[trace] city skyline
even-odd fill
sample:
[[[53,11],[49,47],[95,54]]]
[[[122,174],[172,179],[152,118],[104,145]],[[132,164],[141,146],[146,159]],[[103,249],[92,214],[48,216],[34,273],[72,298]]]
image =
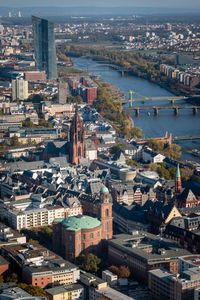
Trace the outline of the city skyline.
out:
[[[76,0],[72,2],[71,1],[59,0],[55,2],[56,1],[50,0],[43,0],[42,2],[38,0],[35,0],[34,3],[32,1],[20,0],[16,2],[15,0],[10,0],[5,3],[5,1],[1,0],[0,1],[0,6],[5,7],[16,7],[14,8],[21,7],[34,7],[38,6],[43,7],[48,6],[63,7],[80,7],[78,6],[85,7],[140,7],[169,7],[167,8],[174,7],[189,7],[191,8],[200,7],[200,3],[199,0],[191,0],[188,6],[188,1],[184,0],[180,1],[181,0],[173,0],[175,1],[169,0],[166,5],[166,3],[165,2],[161,2],[158,0],[150,0],[152,1],[144,0],[137,0],[131,1],[133,0],[127,0],[123,1],[123,3],[119,0],[110,0],[109,2],[105,0],[100,1],[100,0],[93,1],[91,0],[87,0],[83,2],[79,0]]]

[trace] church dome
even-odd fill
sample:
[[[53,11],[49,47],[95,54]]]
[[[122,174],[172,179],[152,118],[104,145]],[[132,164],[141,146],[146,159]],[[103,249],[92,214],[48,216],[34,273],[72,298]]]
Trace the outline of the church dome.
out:
[[[107,187],[106,186],[102,186],[100,190],[100,193],[109,193],[109,191]]]

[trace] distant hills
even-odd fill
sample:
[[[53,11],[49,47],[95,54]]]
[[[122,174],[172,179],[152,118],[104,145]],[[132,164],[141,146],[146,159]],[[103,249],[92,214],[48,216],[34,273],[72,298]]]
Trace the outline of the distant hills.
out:
[[[13,17],[17,15],[18,11],[21,11],[22,16],[27,17],[33,14],[40,16],[93,16],[100,16],[105,15],[109,16],[116,15],[146,15],[165,14],[163,15],[170,14],[176,15],[179,14],[196,14],[200,13],[200,8],[180,7],[176,9],[175,8],[151,7],[109,7],[111,8],[105,7],[47,7],[18,7],[14,8],[6,7],[0,7],[0,16],[7,17],[9,11],[11,12]]]

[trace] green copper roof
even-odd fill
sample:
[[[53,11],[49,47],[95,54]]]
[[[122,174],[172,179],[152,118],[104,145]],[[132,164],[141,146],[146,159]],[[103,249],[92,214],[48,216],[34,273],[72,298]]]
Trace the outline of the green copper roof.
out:
[[[55,223],[59,223],[63,221],[63,218],[56,218],[52,221]]]
[[[100,193],[108,193],[109,191],[107,187],[106,186],[102,186],[100,190]]]
[[[82,229],[90,229],[95,228],[101,225],[101,223],[97,218],[93,218],[89,216],[73,216],[71,217],[65,218],[62,222],[63,225],[68,228],[68,230],[76,231]]]
[[[176,174],[176,178],[180,178],[181,177],[180,172],[179,164],[177,164]]]

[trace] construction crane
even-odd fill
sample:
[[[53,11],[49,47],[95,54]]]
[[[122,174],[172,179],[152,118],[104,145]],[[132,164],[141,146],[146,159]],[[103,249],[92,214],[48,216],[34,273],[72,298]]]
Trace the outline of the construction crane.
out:
[[[135,91],[131,90],[129,90],[129,92],[123,94],[125,95],[129,95],[129,103],[131,108],[133,104],[133,95],[135,94],[141,97],[145,100],[146,100],[149,98]]]
[[[97,136],[99,127],[103,114],[104,107],[105,101],[102,106],[101,111],[99,115],[99,117],[97,125],[95,132],[94,143],[95,141],[95,148],[97,152],[98,149],[98,137]]]

